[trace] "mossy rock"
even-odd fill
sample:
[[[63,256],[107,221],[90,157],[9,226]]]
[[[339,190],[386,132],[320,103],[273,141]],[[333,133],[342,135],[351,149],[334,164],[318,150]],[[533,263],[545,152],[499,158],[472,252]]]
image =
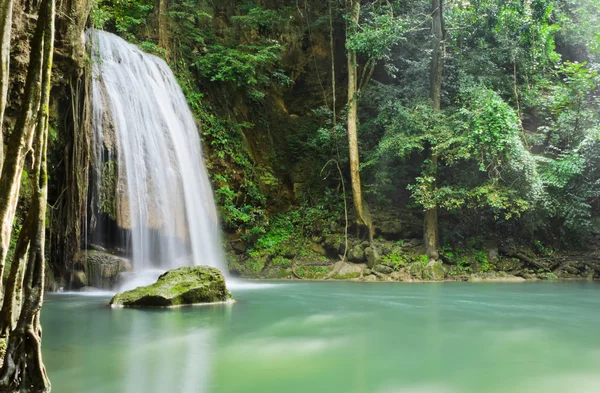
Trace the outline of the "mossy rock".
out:
[[[223,274],[216,268],[204,266],[191,266],[174,269],[162,274],[154,284],[119,293],[112,298],[110,305],[115,306],[142,307],[167,307],[196,304],[222,302],[232,299],[231,293],[227,290]]]
[[[443,281],[446,275],[446,270],[441,261],[430,261],[425,267],[422,272],[423,278],[425,280],[438,281]]]
[[[395,269],[388,267],[390,266],[382,265],[377,265],[373,267],[373,270],[382,274],[391,274],[394,270]]]
[[[409,264],[407,269],[410,274],[413,278],[419,279],[423,279],[423,275],[424,265],[420,262],[414,262],[410,264]]]

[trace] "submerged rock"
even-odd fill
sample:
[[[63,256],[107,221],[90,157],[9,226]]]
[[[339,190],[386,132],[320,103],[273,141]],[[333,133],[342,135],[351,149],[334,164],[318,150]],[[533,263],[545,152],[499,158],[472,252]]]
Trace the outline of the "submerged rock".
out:
[[[155,284],[119,293],[112,298],[110,305],[115,306],[146,307],[166,307],[195,304],[222,302],[232,299],[230,292],[226,288],[224,276],[218,269],[205,266],[189,266],[170,270],[160,276]]]

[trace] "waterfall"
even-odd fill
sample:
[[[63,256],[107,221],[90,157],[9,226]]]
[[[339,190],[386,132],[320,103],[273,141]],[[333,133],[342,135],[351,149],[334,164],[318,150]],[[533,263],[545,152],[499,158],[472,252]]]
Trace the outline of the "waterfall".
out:
[[[114,188],[115,219],[118,227],[126,229],[134,273],[138,274],[152,270],[159,272],[184,265],[207,265],[219,268],[225,272],[219,232],[218,218],[212,190],[204,163],[198,130],[183,93],[168,65],[160,58],[143,52],[135,46],[112,34],[91,29],[86,36],[91,47],[93,73],[91,86],[93,149],[94,166],[96,195],[107,194],[102,188],[111,183]],[[109,179],[110,165],[116,155],[116,180]]]

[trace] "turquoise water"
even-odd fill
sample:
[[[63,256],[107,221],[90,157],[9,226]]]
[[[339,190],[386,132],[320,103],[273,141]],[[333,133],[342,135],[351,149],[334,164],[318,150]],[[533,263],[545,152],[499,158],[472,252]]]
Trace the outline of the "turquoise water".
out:
[[[255,284],[233,288],[237,304],[159,310],[113,309],[106,307],[110,296],[48,295],[42,311],[44,357],[55,393],[412,393],[600,393],[600,285],[576,283],[535,283],[479,284],[457,283],[389,284],[303,282],[280,284]]]

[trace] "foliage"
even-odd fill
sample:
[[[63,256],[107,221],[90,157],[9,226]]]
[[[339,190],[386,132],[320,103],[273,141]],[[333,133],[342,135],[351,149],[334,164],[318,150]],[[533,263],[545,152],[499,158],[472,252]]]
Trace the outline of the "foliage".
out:
[[[232,82],[238,87],[243,87],[247,89],[249,97],[255,100],[263,99],[265,94],[260,88],[266,88],[272,83],[278,86],[284,86],[289,83],[289,79],[278,67],[280,46],[276,44],[268,46],[248,46],[242,45],[232,49],[222,45],[207,46],[205,54],[197,59],[194,65],[199,75],[211,81]]]
[[[169,45],[160,47],[155,36],[156,5],[146,0],[109,0],[92,3],[91,24],[117,33],[170,62],[200,126],[216,197],[225,230],[242,238],[249,246],[247,266],[258,273],[270,265],[289,268],[293,259],[314,256],[310,249],[313,236],[341,235],[344,219],[342,184],[349,186],[346,135],[343,125],[346,50],[356,51],[361,82],[373,79],[361,93],[359,139],[362,181],[368,204],[384,209],[405,209],[419,219],[424,209],[439,208],[443,238],[453,242],[481,233],[518,238],[537,248],[539,253],[585,241],[591,230],[591,218],[599,213],[600,121],[598,95],[600,61],[599,6],[591,0],[561,2],[554,0],[519,1],[479,0],[443,3],[446,29],[441,111],[433,110],[429,95],[429,64],[431,56],[431,2],[416,0],[389,2],[361,2],[361,16],[358,26],[349,25],[348,10],[339,3],[286,0],[274,3],[249,0],[230,4],[185,0],[169,3]],[[479,245],[450,244],[440,254],[456,265],[455,274],[470,271],[477,262],[486,271],[490,263]],[[336,128],[333,121],[328,5],[332,6],[337,97]],[[397,268],[420,258],[394,249],[382,261]]]

